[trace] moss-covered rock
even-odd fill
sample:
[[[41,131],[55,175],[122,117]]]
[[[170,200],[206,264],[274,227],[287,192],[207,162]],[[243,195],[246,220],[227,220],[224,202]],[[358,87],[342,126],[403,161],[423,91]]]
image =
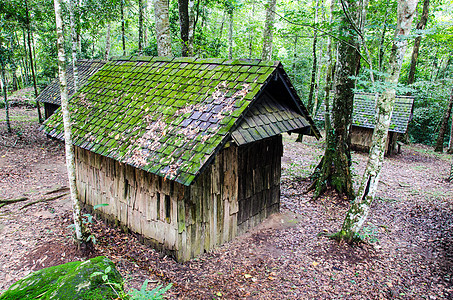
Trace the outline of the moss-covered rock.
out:
[[[101,256],[82,262],[72,262],[57,266],[46,268],[32,273],[15,283],[6,291],[0,296],[0,300],[13,299],[116,299],[122,287],[122,278],[112,261],[105,257]],[[107,277],[102,278],[104,273]],[[98,274],[93,277],[92,274]]]

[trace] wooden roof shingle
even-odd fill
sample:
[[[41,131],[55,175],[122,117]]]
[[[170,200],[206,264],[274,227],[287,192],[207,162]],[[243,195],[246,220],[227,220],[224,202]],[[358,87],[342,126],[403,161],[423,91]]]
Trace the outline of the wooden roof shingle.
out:
[[[353,117],[352,125],[357,127],[374,128],[375,120],[375,109],[376,103],[375,94],[357,92],[359,93],[354,93],[353,114],[352,119]],[[405,133],[411,118],[413,102],[414,102],[414,97],[406,96],[396,96],[394,108],[392,115],[389,131],[400,133]],[[325,107],[323,103],[320,108],[316,116],[316,120],[324,120]]]
[[[277,78],[286,78],[281,63],[256,60],[243,61],[239,60],[213,59],[145,57],[127,57],[108,62],[86,82],[69,101],[73,127],[73,143],[77,146],[93,152],[122,162],[185,185],[190,185],[221,148],[233,137],[239,145],[287,131],[295,131],[312,127],[317,132],[300,99],[294,100],[296,104],[290,109],[276,102],[270,96],[261,97],[267,84]],[[63,139],[62,111],[58,111],[45,122],[42,128],[46,133],[56,138]],[[258,114],[256,106],[252,105],[258,97],[263,103],[260,109],[266,109],[265,113]],[[242,133],[248,129],[240,124],[248,124],[249,133],[259,131],[246,141]],[[261,121],[264,126],[251,125],[254,118]]]
[[[88,80],[90,76],[97,72],[105,63],[105,61],[99,60],[91,60],[81,59],[77,61],[79,86],[83,86]],[[49,103],[57,105],[61,105],[60,90],[59,79],[55,78],[38,96],[37,101],[44,103]],[[68,93],[69,98],[74,94],[74,77],[72,63],[66,70]]]

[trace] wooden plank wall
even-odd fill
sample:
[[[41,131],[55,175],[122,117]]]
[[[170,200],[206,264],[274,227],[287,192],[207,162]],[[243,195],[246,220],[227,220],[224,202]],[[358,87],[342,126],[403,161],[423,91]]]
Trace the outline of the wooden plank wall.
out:
[[[282,137],[280,135],[268,139],[249,144],[239,147],[238,154],[238,202],[239,206],[237,224],[238,222],[238,233],[241,234],[260,223],[271,214],[279,211],[280,201],[281,157],[283,153]]]
[[[369,151],[372,143],[372,139],[373,129],[369,128],[360,127],[352,126],[351,133],[351,146],[353,150],[365,152]],[[386,144],[385,151],[385,155],[391,155],[397,153],[397,143],[398,133],[393,132],[389,132]]]
[[[178,202],[178,232],[180,236],[178,248],[182,250],[177,253],[179,261],[185,261],[224,243],[233,239],[237,234],[237,215],[238,211],[237,198],[237,155],[238,147],[233,144],[218,153],[214,161],[200,176],[192,186],[186,188],[185,198],[183,202]]]
[[[183,201],[185,189],[182,185],[168,180],[166,181],[161,177],[149,173],[118,162],[109,158],[76,147],[76,166],[78,190],[82,202],[90,207],[107,202],[108,206],[97,208],[96,213],[100,213],[104,217],[144,237],[145,240],[156,248],[174,255],[177,250],[178,226],[177,210],[179,201]]]

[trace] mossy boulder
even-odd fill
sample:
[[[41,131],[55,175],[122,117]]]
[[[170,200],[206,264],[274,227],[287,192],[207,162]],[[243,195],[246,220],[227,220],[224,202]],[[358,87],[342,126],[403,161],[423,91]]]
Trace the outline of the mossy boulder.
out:
[[[72,262],[56,266],[43,269],[32,273],[20,280],[14,284],[0,296],[0,300],[13,299],[116,299],[123,286],[122,285],[123,280],[112,261],[105,257],[101,256],[82,262]]]

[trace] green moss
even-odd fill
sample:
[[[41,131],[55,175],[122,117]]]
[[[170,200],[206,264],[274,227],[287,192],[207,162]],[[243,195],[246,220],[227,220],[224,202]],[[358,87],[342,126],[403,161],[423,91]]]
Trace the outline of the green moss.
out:
[[[65,264],[40,270],[30,274],[14,284],[0,296],[0,300],[25,299],[93,299],[113,299],[117,298],[117,293],[121,293],[123,281],[119,273],[112,262],[108,259],[104,257],[97,257],[84,262],[72,262]],[[107,274],[109,281],[118,285],[117,291],[114,291],[112,287],[105,284],[100,276],[90,277],[95,272],[105,272],[108,267],[112,270]]]

